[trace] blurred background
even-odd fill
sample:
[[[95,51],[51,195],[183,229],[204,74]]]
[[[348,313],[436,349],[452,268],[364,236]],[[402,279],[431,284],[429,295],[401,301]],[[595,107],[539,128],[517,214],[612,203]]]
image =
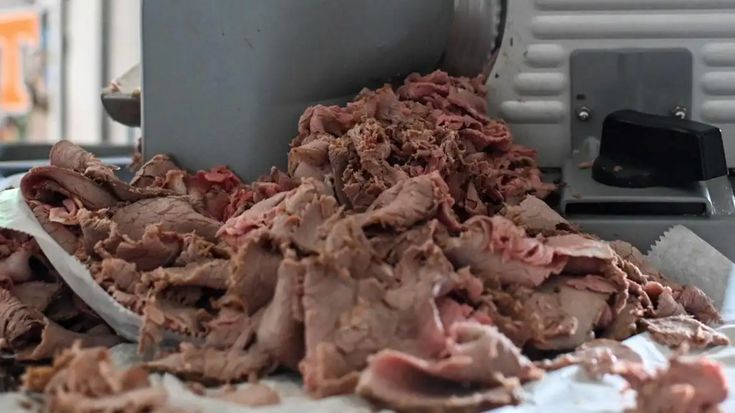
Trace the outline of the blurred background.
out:
[[[85,145],[133,145],[139,136],[139,130],[113,122],[105,113],[100,101],[101,89],[138,62],[140,54],[140,0],[0,0],[0,149],[0,161],[8,161],[11,153],[18,155],[18,151],[6,151],[12,147],[45,146],[62,138]]]

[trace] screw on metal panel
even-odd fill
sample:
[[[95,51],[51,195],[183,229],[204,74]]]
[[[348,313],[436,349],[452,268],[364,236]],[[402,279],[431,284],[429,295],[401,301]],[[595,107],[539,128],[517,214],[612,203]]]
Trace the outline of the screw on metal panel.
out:
[[[581,106],[583,107],[578,108],[576,114],[578,120],[585,122],[589,120],[590,119],[592,114],[591,109],[585,106]]]
[[[681,119],[685,119],[687,115],[687,109],[686,107],[677,105],[672,109],[671,114],[675,117]]]

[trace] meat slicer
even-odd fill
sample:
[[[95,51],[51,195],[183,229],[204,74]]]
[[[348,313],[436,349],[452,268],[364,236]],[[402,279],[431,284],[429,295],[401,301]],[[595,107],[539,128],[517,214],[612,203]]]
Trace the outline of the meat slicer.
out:
[[[413,71],[426,72],[440,68],[459,75],[487,74],[491,114],[507,120],[517,142],[535,148],[550,178],[562,181],[558,208],[581,227],[604,238],[629,240],[645,251],[671,225],[684,224],[731,259],[735,259],[735,203],[730,169],[735,163],[735,0],[446,0],[309,0],[222,0],[214,3],[195,0],[142,0],[142,121],[145,154],[170,153],[185,167],[196,169],[219,163],[230,164],[244,178],[253,179],[273,165],[282,165],[300,113],[309,105],[345,102],[364,86],[374,86],[399,79]]]

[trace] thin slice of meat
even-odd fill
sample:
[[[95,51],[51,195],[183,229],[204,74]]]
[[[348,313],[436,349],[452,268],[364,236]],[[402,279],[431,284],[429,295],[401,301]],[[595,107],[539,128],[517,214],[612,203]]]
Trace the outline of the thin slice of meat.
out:
[[[43,228],[67,253],[72,254],[76,251],[79,246],[80,240],[78,236],[67,226],[50,220],[50,213],[51,207],[38,201],[27,200],[28,203],[34,215]]]
[[[361,224],[365,226],[374,225],[393,228],[397,230],[404,230],[420,222],[437,216],[439,211],[450,209],[454,202],[444,181],[438,173],[433,173],[402,181],[379,195],[363,215],[361,214]],[[451,227],[459,227],[459,224],[454,217],[450,215],[446,224]]]
[[[28,281],[33,277],[33,271],[30,266],[30,260],[34,253],[35,245],[35,241],[29,241],[19,245],[15,245],[11,246],[14,250],[4,257],[0,256],[0,276],[10,280],[14,283],[20,283]]]
[[[210,259],[191,263],[183,267],[178,267],[158,268],[142,275],[142,282],[146,285],[151,286],[153,290],[159,292],[164,290],[169,287],[201,287],[216,290],[225,290],[228,286],[230,279],[230,261],[223,259]]]
[[[115,368],[106,349],[102,348],[81,349],[78,345],[74,345],[56,357],[52,366],[42,366],[29,368],[23,378],[25,390],[43,393],[46,398],[48,410],[60,413],[87,413],[110,412],[142,413],[158,411],[157,408],[165,406],[168,395],[163,387],[151,385],[146,370],[139,366],[124,370]]]
[[[173,263],[181,251],[183,241],[181,237],[178,233],[170,231],[164,231],[161,226],[157,224],[147,226],[140,240],[136,241],[124,240],[118,244],[114,256],[136,265],[137,270],[142,271],[149,271],[159,267],[167,266]]]
[[[561,355],[551,360],[544,360],[535,364],[548,371],[555,370],[572,365],[579,364],[587,373],[592,378],[599,379],[605,374],[615,374],[621,369],[620,364],[642,364],[643,360],[636,352],[626,345],[616,340],[604,339],[596,339],[587,342],[578,347],[573,353]]]
[[[44,318],[44,327],[39,338],[38,344],[34,346],[28,346],[17,353],[16,359],[22,361],[34,361],[50,359],[69,347],[75,342],[79,342],[82,347],[111,347],[121,342],[121,338],[112,333],[104,334],[77,333],[66,329],[62,327],[50,320]]]
[[[711,299],[700,289],[694,286],[687,285],[680,290],[676,296],[676,300],[685,308],[687,312],[691,314],[702,322],[708,325],[716,325],[722,323],[722,318],[719,312],[714,305]]]
[[[358,394],[398,411],[417,411],[454,412],[481,411],[507,405],[516,404],[519,400],[515,393],[515,385],[509,383],[505,386],[489,388],[483,385],[462,383],[443,378],[432,372],[433,362],[410,356],[406,354],[390,350],[385,350],[371,358],[368,366],[361,374],[357,389]]]
[[[62,206],[51,208],[49,211],[49,221],[69,226],[74,226],[78,225],[77,214],[79,207],[74,200],[68,198],[61,201]]]
[[[569,279],[565,284],[569,286],[581,290],[585,290],[608,294],[616,293],[618,289],[610,280],[598,275],[587,275],[580,278],[576,278]]]
[[[131,186],[138,187],[163,186],[168,171],[181,169],[166,155],[159,154],[156,155],[140,167],[131,181]]]
[[[79,172],[55,166],[41,166],[32,168],[29,172],[24,175],[21,181],[21,191],[26,201],[34,200],[53,205],[60,205],[61,201],[68,198],[79,200],[85,208],[96,210],[113,206],[120,202],[114,194],[99,185],[93,180]]]
[[[436,308],[435,299],[442,295],[442,287],[451,288],[452,268],[437,246],[431,242],[419,247],[414,247],[405,252],[396,267],[394,275],[382,273],[382,266],[368,267],[350,275],[346,266],[340,266],[328,259],[336,259],[326,254],[322,259],[308,262],[304,284],[304,307],[306,354],[300,365],[307,391],[319,397],[351,392],[356,384],[359,370],[365,367],[368,356],[387,347],[419,357],[434,358],[445,349],[445,332]],[[401,280],[399,285],[387,289],[380,281],[384,276]],[[362,253],[362,248],[352,250]],[[326,295],[331,300],[323,300]]]
[[[267,232],[274,245],[293,243],[298,247],[308,251],[313,251],[316,247],[315,243],[319,235],[317,229],[323,222],[337,211],[337,202],[329,193],[328,189],[321,183],[308,179],[292,190],[276,194],[272,197],[255,204],[252,208],[229,220],[223,225],[219,233],[220,237],[233,246],[239,246],[252,239],[259,238],[263,232]],[[257,235],[249,235],[253,232]]]
[[[171,373],[186,379],[209,383],[229,383],[258,377],[271,371],[276,366],[268,355],[256,348],[252,348],[246,351],[226,351],[209,348],[198,348],[190,344],[182,343],[178,352],[147,363],[146,367],[154,371]]]
[[[96,281],[102,286],[107,287],[111,285],[119,290],[130,293],[134,293],[138,284],[142,281],[140,272],[136,270],[135,264],[123,260],[118,258],[105,258],[96,266],[93,275]]]
[[[570,225],[568,221],[561,216],[542,200],[529,194],[520,204],[506,206],[503,215],[519,226],[526,228],[527,230],[552,233],[560,229],[569,229]]]
[[[293,309],[296,300],[300,298],[297,292],[300,287],[299,283],[305,278],[305,265],[287,257],[281,263],[278,270],[278,279],[272,300],[265,308],[256,332],[258,345],[261,351],[268,353],[274,361],[293,370],[298,370],[298,364],[304,355],[305,349],[304,344],[303,323],[296,319]]]
[[[262,311],[250,316],[239,309],[228,307],[223,307],[216,315],[213,319],[206,323],[206,327],[209,332],[206,338],[205,345],[207,347],[222,350],[243,350],[251,344],[258,326]]]
[[[449,341],[447,347],[449,358],[437,361],[432,371],[433,374],[454,381],[462,383],[477,383],[491,386],[503,384],[506,379],[516,378],[522,382],[540,379],[543,373],[533,365],[509,339],[494,327],[466,321],[453,324],[449,330]]]
[[[251,315],[264,306],[272,299],[278,280],[278,269],[282,258],[281,254],[269,247],[267,243],[257,242],[250,242],[238,250],[235,255],[230,261],[231,282],[229,286],[226,298],[231,303],[237,303],[240,307],[244,308],[246,313]]]
[[[252,407],[275,405],[280,403],[280,398],[276,392],[266,385],[260,383],[256,383],[236,388],[225,389],[215,394],[208,394],[212,397],[240,405]]]
[[[469,266],[473,273],[486,280],[499,282],[504,285],[515,284],[532,287],[537,286],[553,274],[559,274],[567,264],[567,256],[556,254],[554,248],[546,245],[539,239],[527,237],[524,231],[505,218],[498,216],[491,217],[477,216],[465,222],[467,230],[458,237],[447,241],[444,251],[456,267]]]
[[[607,326],[603,332],[602,337],[614,340],[624,340],[637,332],[637,321],[643,316],[644,310],[637,298],[630,297],[621,310],[615,317],[611,323]]]
[[[543,331],[532,340],[534,347],[546,350],[570,350],[593,338],[594,338],[594,329],[599,319],[607,307],[608,294],[573,288],[566,284],[574,278],[564,277],[556,277],[549,280],[534,292],[526,304],[531,311],[531,315],[541,320]]]
[[[130,202],[152,197],[168,195],[168,191],[155,187],[134,187],[120,180],[116,175],[118,167],[104,164],[92,154],[65,139],[56,143],[52,148],[49,155],[50,165],[78,172],[91,179],[106,189],[121,201]]]
[[[685,343],[694,348],[703,348],[711,346],[728,345],[731,341],[724,335],[703,324],[692,317],[679,315],[655,319],[641,319],[642,323],[653,339],[658,343],[672,347],[677,347]]]
[[[9,291],[4,289],[0,289],[0,336],[4,349],[16,352],[21,350],[34,343],[40,335],[44,327],[43,318],[42,314],[36,310],[28,307],[21,302]]]
[[[288,193],[283,192],[256,204],[251,208],[238,215],[231,218],[223,225],[219,231],[218,236],[234,246],[240,244],[239,240],[253,230],[270,225],[275,217]]]
[[[155,296],[147,299],[143,314],[144,330],[150,331],[159,330],[167,330],[177,332],[187,336],[202,337],[207,333],[207,322],[212,319],[212,315],[203,308],[198,308],[191,305],[194,303],[183,303],[161,297]],[[145,341],[140,347],[145,347]]]
[[[31,281],[12,286],[11,293],[22,303],[27,306],[32,308],[37,311],[44,312],[53,301],[60,296],[64,287],[61,283],[55,282]]]
[[[49,153],[49,160],[51,165],[73,170],[79,172],[83,173],[89,168],[107,169],[109,173],[114,175],[115,167],[105,165],[89,152],[78,146],[66,140],[62,140],[53,145]]]
[[[121,233],[130,237],[134,240],[141,239],[147,227],[153,224],[158,224],[162,230],[175,232],[183,234],[193,232],[211,241],[215,241],[215,236],[221,224],[217,221],[197,213],[185,198],[177,197],[161,197],[157,198],[144,199],[125,206],[116,210],[110,219],[116,223]]]
[[[722,365],[705,357],[681,356],[670,360],[669,367],[660,371],[655,375],[638,380],[631,381],[631,385],[637,392],[636,407],[625,411],[627,413],[717,413],[722,411],[718,406],[728,397],[728,386]]]

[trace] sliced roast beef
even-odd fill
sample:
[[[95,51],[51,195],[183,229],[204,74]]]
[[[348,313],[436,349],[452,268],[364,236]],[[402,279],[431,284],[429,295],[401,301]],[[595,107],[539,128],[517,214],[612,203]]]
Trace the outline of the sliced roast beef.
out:
[[[52,148],[49,155],[50,162],[52,166],[68,169],[81,173],[85,176],[90,178],[103,187],[106,188],[121,201],[129,202],[151,197],[167,195],[168,192],[160,188],[152,186],[146,187],[134,187],[120,180],[115,173],[119,168],[114,166],[105,165],[92,154],[86,151],[80,147],[68,141],[63,140],[56,143]]]
[[[62,413],[72,412],[87,413],[107,411],[139,413],[153,411],[166,405],[167,393],[162,387],[152,385],[149,381],[147,372],[139,366],[124,370],[116,369],[108,353],[105,348],[81,349],[75,345],[58,356],[51,367],[43,366],[29,368],[24,378],[24,388],[31,391],[42,392],[47,398],[47,410]]]
[[[14,352],[18,360],[42,360],[50,358],[62,350],[70,346],[76,341],[80,341],[83,346],[110,346],[119,342],[119,338],[113,335],[104,335],[100,336],[76,333],[68,330],[45,318],[43,314],[21,302],[7,290],[0,289],[0,321],[0,334],[6,350]]]
[[[175,232],[165,231],[157,223],[146,227],[141,239],[137,241],[125,240],[119,243],[114,254],[115,256],[128,262],[134,263],[139,271],[149,271],[159,267],[167,266],[174,262],[181,250],[183,242],[179,234]]]
[[[580,278],[572,278],[566,281],[566,285],[581,290],[587,290],[589,291],[607,294],[615,293],[619,288],[609,280],[599,275],[587,275]]]
[[[300,366],[306,389],[314,395],[323,396],[351,391],[357,380],[359,370],[365,366],[369,355],[384,348],[392,348],[419,357],[436,357],[445,347],[445,331],[437,313],[435,298],[442,294],[442,286],[449,286],[452,274],[452,266],[435,245],[429,243],[419,248],[413,248],[405,253],[395,268],[395,278],[400,281],[395,288],[385,288],[379,280],[366,271],[358,274],[339,273],[345,269],[314,261],[308,262],[304,285],[304,298],[306,355]],[[328,295],[333,298],[327,301],[319,298]]]
[[[23,349],[37,341],[44,327],[43,318],[41,313],[33,309],[26,306],[21,302],[9,291],[4,289],[0,289],[0,321],[0,335],[4,348],[13,351],[18,351]]]
[[[567,256],[556,254],[554,248],[546,245],[539,239],[527,237],[524,231],[508,220],[499,216],[491,217],[478,216],[470,219],[465,223],[468,229],[458,237],[448,240],[444,251],[456,266],[469,266],[474,273],[487,280],[497,280],[506,285],[513,284],[528,286],[538,286],[551,275],[560,273],[567,264]]]
[[[512,384],[489,388],[485,386],[458,382],[446,379],[432,371],[436,363],[391,350],[385,350],[371,358],[369,365],[362,373],[357,388],[358,393],[370,399],[401,411],[426,411],[449,412],[479,411],[517,403],[519,399]]]
[[[711,346],[726,345],[730,344],[730,340],[724,335],[703,324],[692,317],[679,315],[655,319],[642,319],[643,324],[653,339],[661,344],[672,347],[676,347],[685,343],[695,348],[702,348]]]
[[[83,173],[88,169],[93,168],[103,169],[106,168],[110,173],[114,175],[115,167],[106,166],[93,155],[80,147],[66,140],[61,140],[52,147],[49,154],[49,160],[51,165],[72,170]]]
[[[183,234],[193,232],[209,240],[213,240],[221,224],[215,220],[207,217],[196,212],[186,199],[179,197],[160,197],[158,198],[144,199],[117,209],[112,215],[111,220],[117,224],[119,231],[135,240],[141,239],[148,225],[158,224],[162,230],[175,232]]]
[[[39,338],[38,344],[34,346],[28,346],[16,354],[16,360],[43,360],[50,359],[69,347],[78,342],[82,347],[110,347],[121,342],[121,338],[111,332],[99,334],[93,334],[92,332],[82,333],[74,332],[62,327],[51,320],[44,319],[44,327]]]
[[[660,371],[656,374],[639,381],[635,380],[631,381],[631,386],[637,391],[636,404],[635,408],[625,411],[629,413],[714,413],[721,412],[718,405],[726,399],[728,394],[728,384],[722,366],[718,363],[705,358],[695,357],[676,357],[670,361],[669,367]]]
[[[224,389],[220,392],[213,394],[209,394],[209,396],[218,399],[244,406],[254,407],[274,405],[280,403],[280,398],[277,393],[265,384],[257,383],[237,388]]]
[[[225,290],[228,286],[230,279],[230,262],[225,259],[216,259],[212,259],[199,261],[190,263],[183,267],[170,267],[166,268],[160,267],[153,270],[142,275],[142,282],[147,285],[151,286],[154,291],[162,291],[169,287],[200,287],[215,290]]]
[[[263,313],[263,311],[258,312],[252,316],[248,316],[245,312],[232,306],[223,306],[214,318],[205,324],[206,328],[209,332],[206,338],[205,347],[213,348],[219,350],[243,350],[251,344]]]
[[[532,232],[537,232],[552,233],[565,230],[571,227],[568,221],[551,208],[542,200],[534,196],[527,196],[520,204],[506,206],[503,215],[512,221],[517,225],[523,227]]]
[[[693,315],[702,322],[709,325],[715,325],[722,322],[722,318],[719,312],[714,305],[712,300],[700,289],[694,286],[688,285],[681,288],[677,293],[676,300],[685,308],[687,312]]]
[[[27,201],[34,215],[44,229],[67,253],[71,254],[75,252],[79,246],[80,239],[76,233],[72,231],[69,227],[63,224],[51,221],[50,216],[51,207],[37,201]]]
[[[190,380],[194,380],[206,383],[228,383],[257,377],[272,370],[276,366],[268,355],[254,347],[246,351],[226,351],[209,348],[198,348],[184,342],[177,352],[147,363],[147,367],[154,371],[171,373]]]
[[[642,358],[634,351],[629,347],[619,341],[607,339],[596,339],[587,342],[581,345],[572,353],[561,355],[551,360],[546,360],[536,363],[536,365],[548,371],[555,370],[575,364],[580,365],[590,377],[597,379],[601,378],[605,374],[616,374],[623,370],[627,369],[629,364],[643,364]]]
[[[62,293],[64,286],[58,282],[30,281],[29,282],[21,283],[13,286],[11,293],[22,303],[27,306],[32,308],[37,311],[44,312],[54,300],[58,298]]]
[[[445,208],[450,208],[454,201],[449,194],[448,188],[438,173],[432,173],[427,175],[405,180],[379,195],[370,206],[365,214],[360,214],[362,225],[378,225],[399,230],[409,228],[417,223],[438,215],[439,212]],[[454,222],[446,222],[449,226],[458,227]],[[449,220],[455,220],[450,215]]]
[[[53,205],[60,204],[63,199],[74,199],[80,201],[85,208],[97,210],[115,205],[121,201],[112,193],[81,173],[73,170],[54,166],[39,166],[31,169],[21,180],[21,190],[24,197],[27,201],[34,200]]]
[[[6,246],[8,250],[6,254],[0,254],[0,277],[9,280],[14,283],[21,283],[30,280],[33,276],[33,271],[30,265],[30,261],[37,249],[35,241],[30,240],[22,243],[13,242]],[[3,238],[0,238],[1,243]]]
[[[465,89],[469,83],[452,78],[442,72],[419,81],[408,78],[397,94],[389,85],[374,91],[365,90],[344,108],[317,106],[307,109],[299,122],[299,135],[293,140],[289,160],[289,172],[298,177],[333,178],[336,198],[348,208],[360,212],[365,210],[381,192],[407,178],[437,172],[448,181],[451,195],[457,200],[454,210],[464,216],[494,212],[505,202],[513,204],[521,201],[528,192],[544,198],[554,187],[542,182],[540,172],[536,166],[535,152],[513,144],[509,129],[503,122],[489,119],[486,114],[485,91],[480,88]],[[434,83],[443,77],[451,78],[450,83]]]
[[[565,277],[557,277],[544,283],[531,297],[527,304],[530,308],[534,308],[534,313],[541,321],[545,331],[534,339],[533,343],[536,348],[548,350],[570,350],[593,338],[593,331],[599,319],[607,307],[608,294],[585,290],[580,290],[566,285],[572,279]]]
[[[194,302],[181,302],[177,300],[169,299],[162,297],[155,296],[146,298],[146,303],[143,313],[144,330],[151,331],[173,331],[187,336],[196,337],[203,337],[207,332],[207,322],[212,319],[212,315],[204,309],[193,306]],[[140,345],[143,349],[149,343],[144,342]]]
[[[158,154],[153,157],[139,168],[131,181],[131,186],[136,187],[163,187],[167,172],[169,171],[181,169],[166,155]]]
[[[288,367],[294,370],[298,370],[298,365],[304,355],[304,344],[303,325],[294,312],[294,307],[300,298],[297,292],[304,278],[305,272],[305,265],[287,257],[281,263],[278,270],[278,279],[273,297],[264,310],[256,332],[258,348],[270,355],[272,359],[280,365]]]
[[[393,350],[384,350],[369,359],[368,367],[362,372],[357,388],[358,393],[393,406],[405,406],[422,405],[424,409],[442,411],[451,410],[453,399],[467,399],[462,402],[464,408],[469,409],[470,394],[475,396],[478,409],[484,407],[483,394],[493,387],[506,392],[516,383],[539,379],[542,375],[542,371],[533,365],[510,340],[493,327],[485,326],[472,322],[460,322],[451,327],[451,335],[447,358],[432,360],[423,359]]]
[[[263,232],[268,232],[267,238],[277,245],[293,243],[300,248],[310,251],[314,251],[319,234],[317,229],[323,222],[337,211],[337,203],[323,184],[312,180],[307,180],[291,191],[279,193],[272,197],[258,203],[240,215],[232,218],[225,223],[220,230],[219,235],[231,245],[236,246],[246,243],[249,238],[259,238]],[[259,229],[253,236],[248,234]]]
[[[252,242],[239,249],[230,262],[232,275],[230,287],[227,294],[228,301],[237,303],[244,309],[246,313],[251,315],[264,306],[272,299],[278,280],[278,269],[282,259],[280,252],[274,250],[266,243]]]

